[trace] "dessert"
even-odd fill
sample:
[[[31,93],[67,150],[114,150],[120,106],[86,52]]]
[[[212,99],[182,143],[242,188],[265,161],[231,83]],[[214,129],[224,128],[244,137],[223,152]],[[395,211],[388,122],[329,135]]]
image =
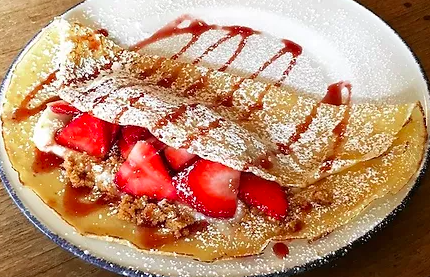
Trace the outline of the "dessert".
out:
[[[220,27],[193,20],[189,27],[179,28],[182,18],[155,34],[193,33],[190,42],[171,58],[142,54],[133,51],[156,39],[156,35],[128,50],[116,45],[105,30],[96,31],[78,24],[61,21],[44,37],[58,46],[54,66],[40,84],[20,96],[9,89],[2,118],[4,126],[3,133],[10,159],[24,184],[32,187],[43,200],[81,233],[115,237],[127,240],[142,249],[157,249],[163,253],[179,253],[204,261],[259,254],[270,240],[304,239],[317,240],[350,221],[374,200],[399,191],[417,171],[421,163],[427,138],[424,116],[420,103],[392,104],[352,104],[353,83],[341,82],[329,86],[323,100],[302,95],[282,84],[294,67],[303,50],[300,46],[288,40],[283,40],[284,47],[249,77],[240,77],[224,72],[241,52],[248,37],[260,33],[240,26]],[[238,48],[224,66],[215,70],[197,65],[204,56],[226,40],[236,36],[241,36]],[[212,45],[192,63],[179,62],[178,58],[205,32],[215,28],[225,31],[226,35]],[[255,80],[271,63],[287,53],[292,57],[280,80],[272,84]],[[24,152],[35,148],[35,156],[29,158]]]

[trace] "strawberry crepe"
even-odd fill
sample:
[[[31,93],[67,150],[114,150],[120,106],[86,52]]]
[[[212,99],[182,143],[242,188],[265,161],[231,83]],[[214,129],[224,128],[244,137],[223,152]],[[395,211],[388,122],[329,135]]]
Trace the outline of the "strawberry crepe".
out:
[[[123,49],[102,35],[94,33],[91,29],[64,22],[66,30],[63,34],[62,48],[69,50],[61,53],[58,78],[64,87],[58,92],[59,96],[82,111],[90,111],[94,116],[115,124],[140,126],[146,128],[161,141],[174,148],[185,148],[188,152],[208,160],[220,163],[240,171],[251,172],[263,178],[277,182],[283,186],[305,187],[329,175],[337,173],[358,163],[380,156],[391,146],[397,134],[410,118],[412,111],[420,104],[382,105],[369,104],[353,105],[333,105],[322,103],[312,98],[301,96],[290,89],[272,86],[267,90],[267,85],[253,80],[244,80],[233,94],[233,104],[229,106],[214,104],[231,92],[231,84],[240,81],[240,77],[159,57],[147,56]],[[265,90],[264,108],[245,120],[241,120],[249,105],[255,103],[257,96]],[[187,95],[185,90],[203,76],[207,79],[206,86],[193,95]],[[301,133],[296,141],[290,141],[315,108],[315,115],[305,132]],[[179,67],[180,73],[168,88],[156,84],[172,75]],[[348,119],[346,128],[339,143],[335,130],[345,119],[347,113]],[[145,76],[157,65],[157,69],[149,76]],[[289,148],[283,152],[279,145]],[[266,166],[262,160],[267,160],[271,163]],[[95,40],[100,47],[93,48]]]
[[[41,184],[36,189],[47,203],[58,203],[53,208],[67,221],[82,233],[122,238],[142,249],[158,249],[165,253],[185,254],[204,261],[258,254],[273,239],[317,239],[328,234],[351,220],[376,199],[396,193],[408,183],[421,164],[427,137],[424,115],[420,103],[392,105],[368,104],[353,105],[341,98],[335,103],[303,96],[291,88],[276,86],[156,56],[148,56],[121,48],[101,33],[77,24],[59,21],[53,32],[59,32],[62,41],[55,57],[59,64],[55,83],[43,87],[40,97],[59,95],[63,100],[49,103],[37,119],[22,128],[5,120],[5,142],[13,163],[24,182]],[[39,177],[13,158],[24,150],[9,135],[16,134],[23,138],[29,137],[28,125],[33,129],[33,142],[40,151],[57,155],[65,159],[58,173],[63,177],[58,180],[49,179],[49,185],[32,179]],[[81,199],[75,195],[83,191],[85,197]],[[55,186],[64,192],[51,191]],[[338,84],[340,88],[350,85]]]

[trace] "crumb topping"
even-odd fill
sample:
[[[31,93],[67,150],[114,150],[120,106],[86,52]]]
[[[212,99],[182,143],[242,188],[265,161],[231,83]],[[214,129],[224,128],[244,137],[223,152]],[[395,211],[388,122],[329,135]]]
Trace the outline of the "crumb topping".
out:
[[[63,165],[65,180],[70,182],[72,186],[76,188],[81,187],[87,187],[91,188],[96,187],[97,191],[112,196],[117,196],[118,192],[113,180],[113,176],[115,175],[123,161],[116,148],[114,146],[107,159],[100,161],[84,153],[72,152],[69,153],[65,156]]]
[[[196,222],[195,218],[188,212],[178,207],[177,205],[169,203],[166,201],[162,201],[155,203],[150,202],[147,197],[136,198],[129,195],[124,195],[122,198],[118,208],[118,218],[140,225],[166,228],[178,238],[187,235],[186,228]]]

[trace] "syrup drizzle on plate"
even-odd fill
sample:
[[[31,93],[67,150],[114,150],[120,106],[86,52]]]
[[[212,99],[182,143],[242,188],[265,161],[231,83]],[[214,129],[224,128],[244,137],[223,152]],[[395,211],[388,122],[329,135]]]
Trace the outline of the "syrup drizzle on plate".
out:
[[[34,156],[34,161],[32,165],[32,169],[34,173],[38,174],[39,173],[48,173],[60,167],[64,160],[60,157],[56,156],[55,154],[43,152],[36,148],[35,149]]]
[[[272,248],[274,253],[278,258],[282,259],[286,258],[289,254],[289,250],[288,246],[284,243],[280,242],[276,243],[275,243]]]
[[[15,109],[12,115],[12,120],[19,122],[24,120],[32,116],[37,114],[42,111],[46,108],[48,103],[61,99],[57,96],[52,97],[44,101],[39,105],[32,108],[27,107],[31,101],[44,87],[49,85],[56,81],[57,79],[56,75],[57,71],[55,71],[50,74],[42,81],[29,92],[16,110]]]
[[[73,188],[69,183],[65,187],[63,199],[63,203],[66,214],[73,215],[79,217],[83,217],[88,215],[107,206],[109,203],[113,203],[117,199],[113,200],[108,200],[101,196],[95,200],[91,200],[85,199],[92,194],[92,188],[86,187]]]

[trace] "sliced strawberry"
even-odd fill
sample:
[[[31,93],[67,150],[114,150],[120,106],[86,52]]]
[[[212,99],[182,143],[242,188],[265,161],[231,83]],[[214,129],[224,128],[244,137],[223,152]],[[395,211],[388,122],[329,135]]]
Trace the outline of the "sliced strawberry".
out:
[[[121,126],[120,125],[112,124],[111,125],[112,134],[111,141],[112,146],[116,141],[118,138],[121,128]]]
[[[205,160],[200,160],[176,176],[174,182],[178,192],[178,196],[185,202],[198,211],[208,216],[219,218],[230,218],[234,216],[237,206],[237,195],[240,178],[240,172],[232,169],[221,164],[212,162]]]
[[[150,144],[145,141],[139,141],[133,148],[127,159],[120,168],[115,177],[115,182],[121,191],[137,196],[147,196],[150,198],[159,200],[163,199],[176,200],[176,190],[173,185],[171,178],[163,163],[162,159],[156,149]]]
[[[266,214],[276,219],[283,219],[287,215],[288,203],[285,192],[279,184],[275,182],[266,180],[249,173],[244,173],[241,177],[239,192],[239,198],[249,205],[257,208]]]
[[[179,171],[183,169],[194,161],[197,156],[194,154],[189,153],[186,149],[176,149],[172,147],[166,147],[164,150],[164,154],[171,168],[177,171]]]
[[[129,154],[133,148],[136,143],[126,143],[128,142],[124,140],[123,137],[120,137],[118,141],[118,146],[120,150],[121,156],[126,160],[129,155]]]
[[[155,137],[156,136],[151,135],[150,137],[145,140],[152,145],[159,151],[161,151],[167,147],[167,145],[162,142]]]
[[[75,118],[67,125],[62,129],[57,132],[55,139],[58,144],[81,152],[85,152],[90,155],[100,158],[105,157],[109,151],[116,137],[119,127],[115,125],[94,117],[87,113],[84,113]]]
[[[58,101],[52,102],[52,103],[48,105],[52,112],[59,114],[76,115],[80,114],[81,112],[76,108],[67,102],[62,100],[60,100]]]
[[[145,140],[147,138],[151,136],[151,135],[148,129],[142,127],[134,126],[124,126],[121,131],[121,134],[125,141],[129,144],[133,144],[133,145],[137,142],[141,140]]]
[[[138,141],[147,139],[147,138],[152,136],[146,128],[144,128],[136,126],[124,126],[121,130],[121,134],[119,139],[118,144],[122,157],[126,159],[134,146]]]

